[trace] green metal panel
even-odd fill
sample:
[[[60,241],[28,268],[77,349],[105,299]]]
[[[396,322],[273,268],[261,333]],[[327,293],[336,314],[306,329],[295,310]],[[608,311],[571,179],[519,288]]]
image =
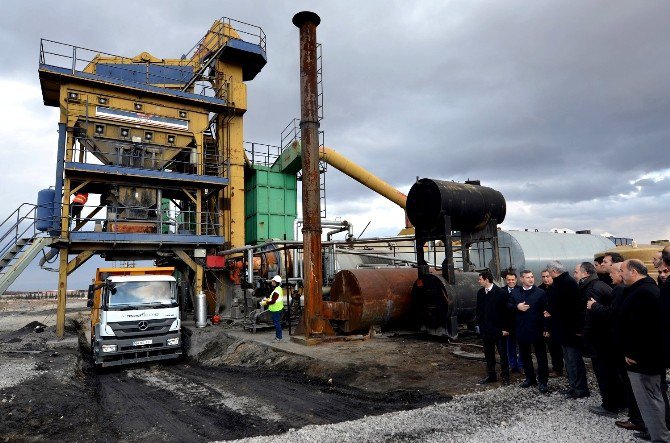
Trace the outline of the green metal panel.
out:
[[[297,216],[297,180],[295,174],[286,174],[264,166],[256,165],[247,170],[245,180],[245,243],[250,244],[264,242],[270,239],[281,239],[294,240],[293,230],[294,222]]]

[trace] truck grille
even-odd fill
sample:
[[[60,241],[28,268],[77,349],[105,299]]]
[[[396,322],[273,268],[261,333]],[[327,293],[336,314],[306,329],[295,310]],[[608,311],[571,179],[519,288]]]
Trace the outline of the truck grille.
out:
[[[108,324],[112,329],[117,337],[121,338],[133,336],[152,335],[160,334],[168,332],[171,325],[177,319],[173,318],[166,319],[156,319],[137,321],[113,322],[109,322]]]

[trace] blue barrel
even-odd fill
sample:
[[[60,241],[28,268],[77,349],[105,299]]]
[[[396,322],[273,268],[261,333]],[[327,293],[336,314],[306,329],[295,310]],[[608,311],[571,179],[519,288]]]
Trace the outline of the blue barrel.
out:
[[[36,220],[36,229],[43,232],[48,231],[53,229],[54,208],[55,190],[53,189],[43,189],[38,192],[38,198],[35,218]]]

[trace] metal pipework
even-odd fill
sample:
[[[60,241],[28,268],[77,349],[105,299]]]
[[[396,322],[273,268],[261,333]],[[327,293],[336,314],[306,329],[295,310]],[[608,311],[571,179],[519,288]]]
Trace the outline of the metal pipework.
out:
[[[300,29],[300,79],[301,101],[301,120],[300,125],[302,141],[301,152],[302,171],[303,241],[304,258],[303,262],[304,290],[304,315],[299,329],[307,338],[334,333],[329,323],[322,318],[322,299],[321,290],[323,278],[321,241],[318,132],[319,128],[318,112],[317,57],[316,27],[321,23],[318,15],[309,11],[301,11],[293,17],[292,23]]]
[[[388,183],[373,174],[369,171],[362,167],[330,148],[324,146],[319,149],[320,158],[330,165],[372,190],[376,192],[404,209],[406,206],[407,196]]]
[[[404,210],[406,209],[407,196],[386,182],[352,161],[330,148],[324,146],[319,149],[320,158],[327,163],[365,186],[396,204]],[[410,227],[412,226],[406,214],[405,217],[405,226]]]

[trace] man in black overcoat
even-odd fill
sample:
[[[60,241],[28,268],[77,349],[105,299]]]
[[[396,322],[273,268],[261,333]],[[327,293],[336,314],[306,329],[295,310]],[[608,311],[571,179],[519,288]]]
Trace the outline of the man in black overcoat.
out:
[[[510,375],[508,359],[506,338],[509,334],[510,315],[507,306],[507,292],[493,283],[493,277],[490,271],[486,270],[479,274],[478,281],[481,287],[477,294],[476,316],[478,325],[483,341],[487,375],[478,383],[483,384],[497,381],[495,368],[496,364],[496,347],[500,356],[501,378],[503,384],[508,384]]]
[[[582,332],[586,305],[580,302],[578,291],[578,284],[567,272],[564,265],[558,261],[552,261],[546,267],[553,280],[548,296],[549,303],[545,317],[549,318],[549,327],[551,336],[561,343],[569,382],[569,387],[565,392],[568,398],[577,398],[588,397],[590,393],[587,382],[586,369],[583,359],[583,343]]]

